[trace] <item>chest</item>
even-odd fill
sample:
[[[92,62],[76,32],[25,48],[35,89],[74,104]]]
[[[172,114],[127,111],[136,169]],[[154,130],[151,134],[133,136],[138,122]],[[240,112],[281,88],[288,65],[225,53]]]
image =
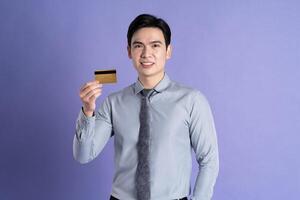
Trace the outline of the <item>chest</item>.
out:
[[[149,123],[151,137],[154,142],[168,141],[176,139],[184,138],[188,138],[189,129],[188,125],[189,115],[189,110],[185,102],[180,99],[175,99],[154,97],[150,98],[148,110],[149,110],[150,124]],[[132,99],[129,101],[121,101],[113,107],[112,112],[113,129],[114,133],[115,139],[119,144],[133,145],[137,144],[140,126],[140,120],[139,118],[141,103],[140,99]]]

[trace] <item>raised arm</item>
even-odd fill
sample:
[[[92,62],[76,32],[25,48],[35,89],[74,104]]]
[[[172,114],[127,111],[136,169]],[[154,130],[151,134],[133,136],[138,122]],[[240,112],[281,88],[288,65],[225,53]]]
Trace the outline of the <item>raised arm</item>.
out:
[[[97,112],[95,112],[96,104],[95,105],[96,100],[101,94],[102,89],[102,85],[95,81],[91,81],[82,86],[80,90],[80,96],[83,106],[79,113],[76,123],[76,131],[73,142],[73,155],[76,160],[81,163],[85,163],[89,162],[95,158],[100,153],[112,134],[112,126],[110,116],[110,107],[108,98],[104,101]]]

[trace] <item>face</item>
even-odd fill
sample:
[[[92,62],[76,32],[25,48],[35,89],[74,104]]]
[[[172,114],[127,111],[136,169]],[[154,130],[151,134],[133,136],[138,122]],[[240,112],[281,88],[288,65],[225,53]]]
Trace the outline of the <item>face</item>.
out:
[[[133,34],[130,47],[128,47],[128,55],[130,59],[132,59],[133,64],[136,69],[138,73],[140,78],[153,78],[162,77],[164,73],[164,69],[167,58],[168,60],[171,56],[171,46],[166,47],[164,36],[162,32],[159,28],[142,28],[137,31]]]

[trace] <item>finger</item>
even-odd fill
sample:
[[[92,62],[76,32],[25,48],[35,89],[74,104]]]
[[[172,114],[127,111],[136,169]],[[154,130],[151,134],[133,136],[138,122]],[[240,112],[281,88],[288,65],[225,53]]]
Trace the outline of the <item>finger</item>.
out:
[[[91,101],[89,100],[91,96],[95,95],[96,93],[101,92],[101,89],[95,89],[91,91],[84,96],[84,99],[87,101]]]
[[[102,88],[104,86],[101,84],[100,84],[95,83],[91,84],[83,89],[81,92],[84,93],[86,93],[90,91],[91,90],[98,88]]]
[[[103,90],[100,88],[96,88],[85,95],[87,96],[85,97],[89,97],[88,98],[97,93],[97,92],[101,92]]]
[[[92,81],[85,83],[80,89],[80,93],[85,90],[89,87],[93,85],[98,84],[94,81]]]
[[[94,81],[90,81],[84,84],[80,89],[80,91],[82,91],[88,87],[92,85],[99,84],[99,81],[97,80],[92,80]]]
[[[96,99],[101,95],[101,91],[99,92],[98,92],[90,97],[90,101],[94,101]]]
[[[85,96],[90,92],[96,89],[102,89],[102,84],[95,84],[91,85],[84,89],[84,90],[80,92],[80,96],[81,98]]]
[[[91,91],[83,97],[83,101],[87,102],[91,102],[91,99],[90,98],[95,94],[100,91],[94,90],[92,91]]]

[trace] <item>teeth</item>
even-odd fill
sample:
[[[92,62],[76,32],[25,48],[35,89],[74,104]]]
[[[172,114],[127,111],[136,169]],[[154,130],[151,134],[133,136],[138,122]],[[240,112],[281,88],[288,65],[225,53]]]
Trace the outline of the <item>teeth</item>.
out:
[[[152,65],[154,63],[148,62],[142,62],[143,65]]]

